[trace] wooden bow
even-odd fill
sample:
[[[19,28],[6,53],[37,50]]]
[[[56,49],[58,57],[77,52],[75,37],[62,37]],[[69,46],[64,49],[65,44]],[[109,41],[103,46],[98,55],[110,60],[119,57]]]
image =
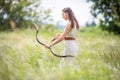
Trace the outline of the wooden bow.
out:
[[[37,23],[36,25],[33,21],[32,23],[34,26],[36,30],[36,39],[38,43],[44,46],[45,46],[45,44],[39,40],[37,34],[38,36],[39,29],[37,25]],[[53,55],[57,57],[63,58],[68,57],[74,57],[71,55],[60,55],[54,54],[56,53],[52,50],[51,46],[50,48],[48,48]]]

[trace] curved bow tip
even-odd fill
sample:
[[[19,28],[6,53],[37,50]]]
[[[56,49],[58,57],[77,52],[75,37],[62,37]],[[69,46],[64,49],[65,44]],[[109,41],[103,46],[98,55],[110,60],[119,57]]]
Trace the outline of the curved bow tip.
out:
[[[37,32],[39,29],[39,28],[37,24],[33,22],[32,23],[34,26]]]

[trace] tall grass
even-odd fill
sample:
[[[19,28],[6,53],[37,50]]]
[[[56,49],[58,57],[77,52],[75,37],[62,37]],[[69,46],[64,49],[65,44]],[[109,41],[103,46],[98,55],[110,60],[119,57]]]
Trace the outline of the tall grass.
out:
[[[118,80],[120,79],[119,74],[120,76],[120,54],[119,56],[120,50],[119,51],[120,45],[120,37],[116,35],[107,33],[108,32],[101,31],[99,28],[95,27],[96,28],[91,28],[81,29],[79,32],[77,40],[79,46],[79,50],[78,55],[76,58],[76,65],[72,68],[67,66],[61,71],[59,67],[59,63],[61,59],[59,58],[54,57],[50,52],[50,51],[45,48],[37,43],[35,39],[35,31],[34,29],[16,30],[12,32],[8,31],[9,32],[0,32],[0,80]],[[56,29],[47,31],[49,30],[43,28],[38,35],[40,40],[43,42],[47,43],[51,42],[49,40],[58,32],[62,32]],[[63,47],[63,43],[56,45],[55,48],[55,52],[59,53],[62,52]]]

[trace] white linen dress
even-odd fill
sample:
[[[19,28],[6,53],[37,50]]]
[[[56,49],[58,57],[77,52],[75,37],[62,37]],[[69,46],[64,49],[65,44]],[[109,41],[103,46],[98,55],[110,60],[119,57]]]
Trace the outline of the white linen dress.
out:
[[[65,42],[64,53],[63,51],[64,55],[73,55],[74,57],[67,57],[62,59],[60,63],[60,66],[61,68],[65,66],[69,66],[67,65],[72,66],[70,65],[74,66],[76,62],[75,63],[75,56],[77,55],[78,51],[78,47],[76,41],[77,40],[65,40]],[[77,30],[76,26],[74,27],[73,27],[71,31],[68,33],[66,37],[69,37],[76,38],[77,34]]]
[[[76,40],[65,40],[64,54],[65,55],[71,55],[76,56],[77,54],[78,49],[77,45]],[[73,27],[71,31],[68,33],[66,37],[69,37],[76,38],[77,34],[77,28],[75,27]]]

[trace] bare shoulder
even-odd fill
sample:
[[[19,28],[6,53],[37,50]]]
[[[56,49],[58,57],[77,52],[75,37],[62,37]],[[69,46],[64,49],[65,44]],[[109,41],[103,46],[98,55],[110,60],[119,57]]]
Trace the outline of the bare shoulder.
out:
[[[71,22],[68,22],[66,26],[66,29],[71,29]]]
[[[71,26],[71,22],[69,21],[67,24],[67,26],[71,27],[69,26]]]

